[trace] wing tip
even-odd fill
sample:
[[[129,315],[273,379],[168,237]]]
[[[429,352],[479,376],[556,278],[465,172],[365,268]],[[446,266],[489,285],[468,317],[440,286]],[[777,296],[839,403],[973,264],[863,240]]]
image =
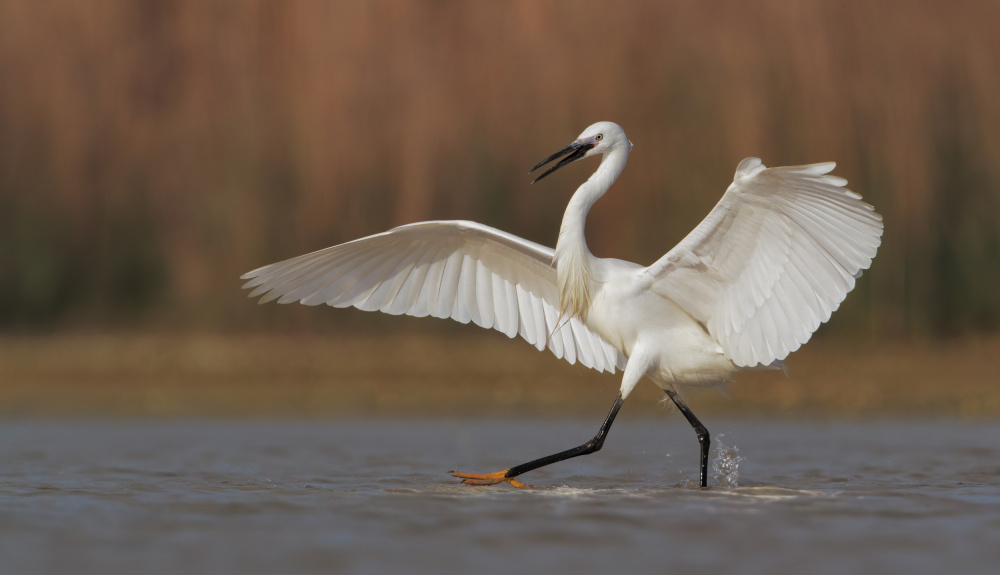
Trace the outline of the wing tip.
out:
[[[738,181],[752,177],[766,169],[766,166],[763,165],[761,159],[756,157],[749,157],[742,160],[739,164],[733,180]]]

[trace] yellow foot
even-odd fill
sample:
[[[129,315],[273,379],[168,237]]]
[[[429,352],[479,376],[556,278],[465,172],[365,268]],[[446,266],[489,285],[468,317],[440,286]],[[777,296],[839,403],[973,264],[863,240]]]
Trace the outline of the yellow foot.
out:
[[[474,486],[488,486],[506,482],[517,488],[530,488],[531,486],[520,482],[512,478],[506,477],[507,470],[503,470],[497,472],[485,474],[476,474],[453,471],[449,472],[452,476],[461,479],[463,484]]]

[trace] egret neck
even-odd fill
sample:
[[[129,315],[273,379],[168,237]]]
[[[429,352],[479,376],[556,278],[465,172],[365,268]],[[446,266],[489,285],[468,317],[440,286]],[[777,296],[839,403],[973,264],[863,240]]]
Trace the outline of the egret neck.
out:
[[[594,282],[592,267],[595,258],[588,248],[585,236],[585,223],[589,210],[596,201],[605,194],[622,172],[626,164],[631,144],[615,147],[605,154],[597,170],[576,191],[569,202],[562,221],[555,250],[555,257],[560,310],[565,319],[575,316],[582,320],[586,319],[591,303],[591,295]]]

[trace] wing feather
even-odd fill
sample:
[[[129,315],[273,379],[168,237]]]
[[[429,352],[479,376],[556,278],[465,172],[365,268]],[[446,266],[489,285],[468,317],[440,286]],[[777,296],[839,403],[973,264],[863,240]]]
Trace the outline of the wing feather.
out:
[[[519,321],[518,300],[516,290],[516,286],[504,278],[505,298],[506,296],[508,314],[507,315],[508,326],[504,333],[510,338],[514,338],[518,333],[519,329]]]
[[[766,365],[785,357],[809,339],[812,333],[837,309],[863,270],[869,268],[880,244],[883,227],[882,217],[857,194],[845,188],[846,180],[828,174],[836,165],[832,163],[766,169],[757,158],[749,158],[740,163],[732,185],[709,215],[679,244],[645,271],[650,289],[675,301],[705,325],[731,360],[739,366]]]
[[[540,350],[544,349],[549,345],[550,331],[547,326],[547,319],[545,311],[545,307],[541,296],[536,294],[532,294],[531,307],[536,324],[536,347]]]
[[[612,372],[623,367],[626,359],[620,352],[577,320],[560,316],[552,249],[474,222],[440,221],[409,225],[254,270],[242,276],[253,297],[261,297],[261,302],[321,304],[421,317],[429,315],[498,330],[510,337],[519,335],[539,350],[547,348],[558,357],[599,370]]]

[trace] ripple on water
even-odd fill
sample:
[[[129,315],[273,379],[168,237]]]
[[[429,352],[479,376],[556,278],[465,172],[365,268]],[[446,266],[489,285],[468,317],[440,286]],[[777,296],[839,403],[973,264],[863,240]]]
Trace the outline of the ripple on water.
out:
[[[333,423],[232,422],[136,424],[7,422],[0,425],[0,551],[9,572],[388,572],[433,573],[445,571],[652,572],[677,571],[883,573],[901,565],[910,573],[986,573],[1000,561],[996,535],[1000,527],[1000,425],[929,422],[812,423],[794,422],[718,422],[709,488],[697,487],[697,445],[685,422],[675,418],[661,421],[620,421],[600,453],[533,472],[524,478],[538,488],[522,491],[505,484],[486,488],[466,487],[445,474],[446,469],[493,470],[576,443],[591,432],[592,422],[364,421]]]

